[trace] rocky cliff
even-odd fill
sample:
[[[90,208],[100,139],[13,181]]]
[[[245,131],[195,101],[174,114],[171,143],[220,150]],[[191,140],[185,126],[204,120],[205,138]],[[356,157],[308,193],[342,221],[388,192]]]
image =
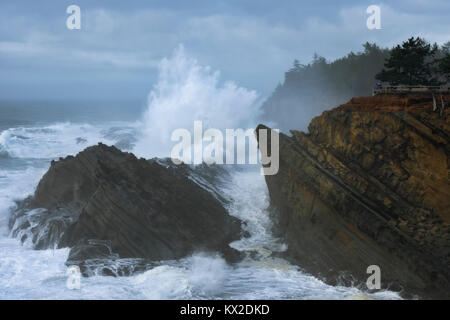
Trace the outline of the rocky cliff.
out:
[[[114,147],[99,144],[82,151],[75,157],[71,156],[52,162],[50,169],[40,181],[34,196],[21,203],[11,217],[10,226],[14,235],[25,241],[31,241],[36,249],[44,249],[50,247],[72,247],[68,260],[75,262],[80,262],[90,259],[139,258],[155,261],[181,258],[198,251],[208,251],[219,252],[227,259],[232,261],[238,257],[238,253],[227,245],[231,242],[240,239],[241,228],[239,220],[229,215],[225,209],[219,196],[201,184],[203,178],[212,179],[216,176],[213,168],[198,168],[199,172],[195,176],[189,167],[184,165],[176,166],[159,159],[148,160],[136,158],[133,154],[122,152]]]
[[[432,102],[430,97],[378,97],[356,98],[312,120],[309,126],[309,133],[291,131],[292,137],[280,133],[280,169],[277,175],[266,177],[275,219],[277,223],[276,232],[284,238],[288,245],[288,256],[306,270],[332,283],[357,284],[365,286],[368,265],[378,265],[381,270],[381,287],[399,290],[406,296],[450,298],[450,217],[449,142],[450,128],[448,108],[443,114],[432,112]]]

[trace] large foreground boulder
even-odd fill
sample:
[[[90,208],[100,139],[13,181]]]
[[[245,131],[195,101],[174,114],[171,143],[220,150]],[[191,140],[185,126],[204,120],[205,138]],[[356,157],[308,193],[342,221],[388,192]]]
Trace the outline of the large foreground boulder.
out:
[[[292,137],[280,133],[280,166],[278,174],[266,177],[278,233],[287,241],[289,257],[309,272],[322,278],[331,283],[359,284],[366,288],[367,268],[372,265],[380,266],[382,287],[400,291],[407,296],[450,298],[450,212],[449,147],[450,125],[447,111],[442,115],[432,112],[432,97],[372,97],[368,98],[355,98],[345,105],[324,113],[311,122],[308,134],[298,131],[291,131]]]
[[[238,253],[229,247],[229,243],[240,238],[241,230],[240,221],[229,215],[218,195],[204,187],[190,175],[191,169],[186,165],[174,166],[157,159],[150,160],[138,159],[133,154],[122,152],[114,147],[99,144],[88,148],[77,155],[54,161],[48,171],[40,181],[34,196],[19,204],[10,221],[10,226],[14,235],[25,241],[31,241],[36,249],[43,249],[51,247],[73,247],[68,260],[82,261],[90,259],[139,258],[155,261],[181,258],[198,251],[210,251],[219,252],[231,262],[238,257]]]

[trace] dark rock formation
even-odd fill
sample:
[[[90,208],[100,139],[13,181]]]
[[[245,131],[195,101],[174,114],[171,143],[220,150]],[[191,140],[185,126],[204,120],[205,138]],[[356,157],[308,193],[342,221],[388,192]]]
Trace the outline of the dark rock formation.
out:
[[[265,176],[277,224],[277,231],[288,243],[288,256],[307,271],[322,278],[331,283],[360,284],[365,288],[365,282],[369,276],[366,272],[368,265],[378,265],[381,269],[381,287],[402,291],[405,296],[418,295],[425,298],[450,298],[450,233],[449,128],[448,110],[442,115],[431,112],[432,104],[430,97],[411,97],[402,99],[393,97],[373,97],[369,98],[355,98],[346,104],[327,112],[311,121],[308,134],[291,130],[292,136],[280,134],[280,168],[277,175]]]
[[[44,249],[50,247],[72,247],[68,261],[80,263],[89,259],[112,260],[120,258],[138,258],[154,261],[182,258],[197,251],[217,251],[230,261],[238,258],[239,254],[227,245],[231,242],[240,239],[241,230],[240,221],[228,214],[223,205],[223,200],[213,191],[200,186],[208,168],[199,167],[199,175],[192,175],[193,171],[186,165],[175,166],[166,161],[158,159],[146,160],[137,158],[132,154],[122,152],[115,148],[100,144],[84,150],[75,157],[71,156],[52,163],[50,169],[41,180],[33,197],[19,204],[10,221],[10,226],[14,235],[20,237],[23,241],[31,239],[36,249]],[[214,176],[213,171],[222,169],[210,169],[209,174]]]
[[[128,276],[138,272],[144,272],[158,265],[158,262],[155,262],[148,259],[138,258],[120,258],[119,255],[114,253],[111,248],[111,241],[94,240],[80,240],[75,246],[71,248],[69,255],[65,264],[69,266],[77,265],[84,276]]]

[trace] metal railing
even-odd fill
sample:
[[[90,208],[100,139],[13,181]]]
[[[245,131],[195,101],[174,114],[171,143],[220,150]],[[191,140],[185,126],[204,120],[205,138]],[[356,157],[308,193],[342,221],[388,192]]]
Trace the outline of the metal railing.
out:
[[[400,86],[384,86],[380,88],[374,88],[372,92],[372,96],[387,94],[385,95],[394,94],[400,94],[419,93],[423,93],[446,94],[450,94],[450,86],[404,86],[398,85]]]

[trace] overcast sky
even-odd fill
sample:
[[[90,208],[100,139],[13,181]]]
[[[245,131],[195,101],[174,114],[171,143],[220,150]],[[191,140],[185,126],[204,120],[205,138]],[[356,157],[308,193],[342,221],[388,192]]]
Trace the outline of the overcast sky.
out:
[[[233,80],[239,85],[258,91],[263,96],[267,96],[282,79],[295,57],[305,64],[317,53],[331,60],[361,49],[361,45],[367,41],[390,47],[412,36],[424,36],[427,40],[441,44],[450,40],[450,1],[438,0],[361,1],[239,0],[218,1],[210,0],[155,1],[121,0],[96,1],[90,0],[21,1],[1,0],[0,5],[0,99],[145,99],[156,79],[158,61],[170,55],[179,44],[183,44],[187,54],[197,59],[199,63],[221,71],[223,80]],[[366,8],[372,4],[381,5],[381,30],[368,30],[366,26]],[[66,25],[66,9],[71,3],[81,7],[81,30],[67,30]]]

